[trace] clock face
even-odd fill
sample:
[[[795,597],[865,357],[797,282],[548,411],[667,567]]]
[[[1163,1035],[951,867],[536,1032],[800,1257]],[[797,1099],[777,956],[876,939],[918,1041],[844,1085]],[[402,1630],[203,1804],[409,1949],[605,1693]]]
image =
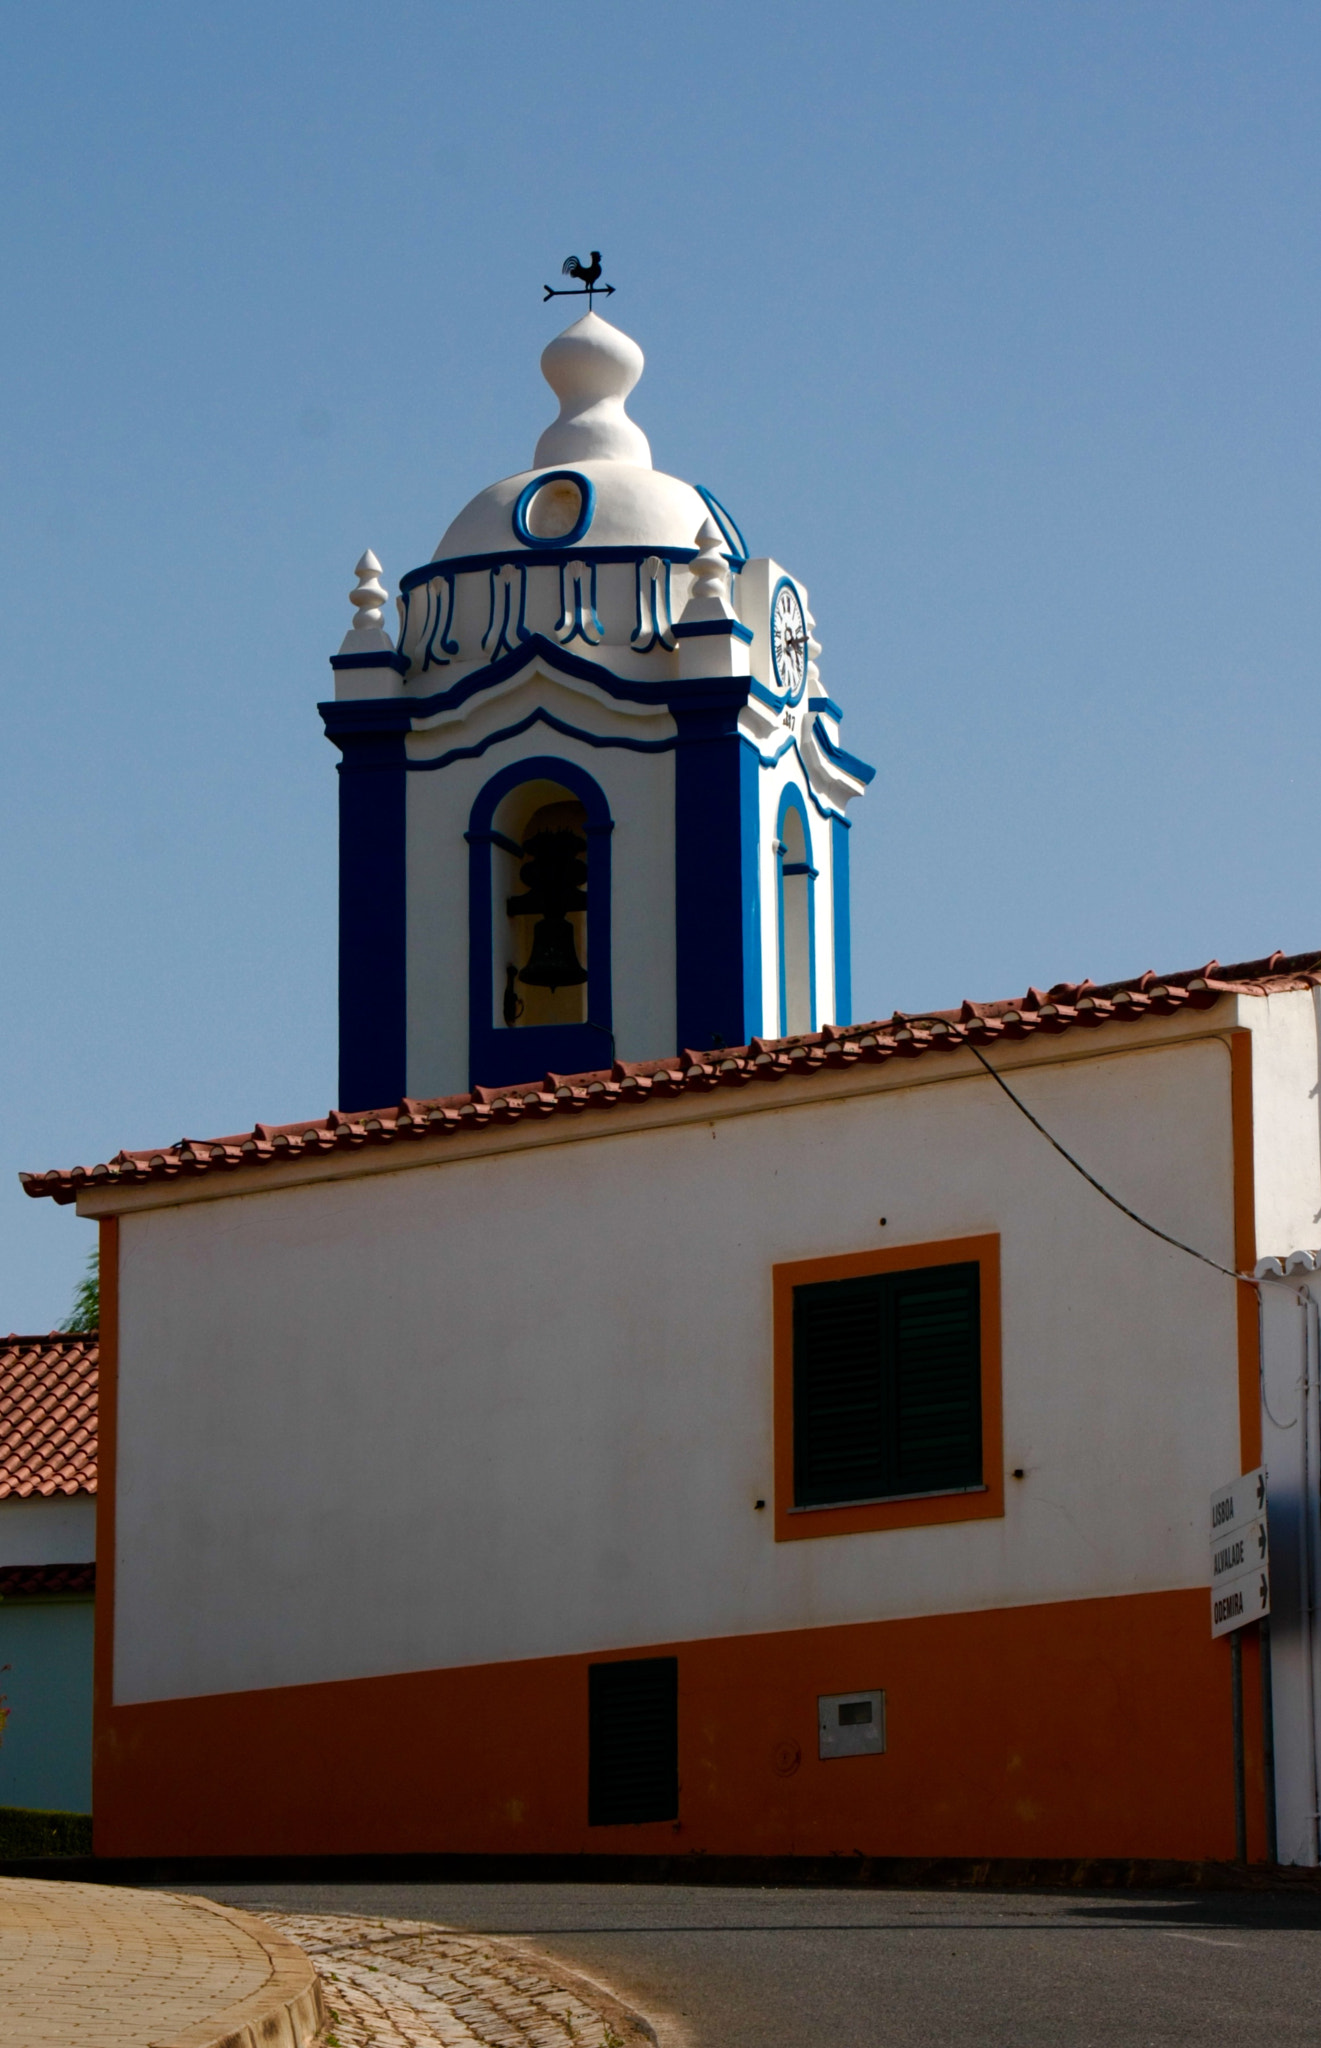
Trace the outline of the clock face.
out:
[[[791,700],[801,692],[805,676],[808,634],[802,604],[794,587],[786,581],[779,585],[773,602],[771,625],[772,652],[776,681]]]

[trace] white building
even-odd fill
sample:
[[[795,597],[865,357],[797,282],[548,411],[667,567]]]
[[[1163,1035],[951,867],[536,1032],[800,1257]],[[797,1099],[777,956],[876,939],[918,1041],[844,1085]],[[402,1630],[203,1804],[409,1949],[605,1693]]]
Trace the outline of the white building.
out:
[[[56,1333],[0,1338],[0,1697],[8,1708],[0,1734],[0,1806],[85,1813],[91,1810],[93,1636],[97,1467],[97,1342],[95,1334]]]
[[[526,471],[479,495],[405,587],[399,647],[386,640],[376,562],[366,557],[326,725],[343,751],[343,1109],[320,1121],[141,1151],[25,1183],[102,1221],[103,1470],[100,1496],[96,1840],[102,1854],[423,1851],[1208,1858],[1234,1853],[1229,1648],[1210,1639],[1206,1515],[1212,1489],[1262,1456],[1257,1261],[1314,1236],[1321,1202],[1316,955],[1047,991],[934,1017],[848,1024],[845,804],[866,782],[818,680],[804,586],[747,550],[713,498],[657,473],[621,403],[641,364],[633,345],[591,314],[546,351],[563,409]],[[1297,1655],[1276,1688],[1281,1846],[1315,1861],[1314,1739]],[[1258,1641],[1246,1645],[1249,1850],[1266,1848]],[[1163,1237],[1121,1213],[1049,1146],[986,1065],[1092,1174]]]

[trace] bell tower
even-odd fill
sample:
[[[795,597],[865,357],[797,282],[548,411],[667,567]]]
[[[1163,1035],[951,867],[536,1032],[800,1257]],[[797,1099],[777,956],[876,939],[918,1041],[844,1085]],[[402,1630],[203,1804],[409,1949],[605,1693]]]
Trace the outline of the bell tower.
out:
[[[548,344],[541,363],[560,410],[537,444],[532,467],[487,487],[453,519],[430,560],[400,577],[397,639],[387,634],[381,566],[369,551],[358,564],[353,624],[332,662],[336,696],[319,708],[340,753],[340,1106],[348,1111],[579,1072],[849,1021],[848,807],[874,773],[840,744],[840,709],[822,686],[807,587],[769,558],[750,558],[739,525],[711,491],[656,471],[647,438],[625,410],[644,360],[633,340],[591,310]]]

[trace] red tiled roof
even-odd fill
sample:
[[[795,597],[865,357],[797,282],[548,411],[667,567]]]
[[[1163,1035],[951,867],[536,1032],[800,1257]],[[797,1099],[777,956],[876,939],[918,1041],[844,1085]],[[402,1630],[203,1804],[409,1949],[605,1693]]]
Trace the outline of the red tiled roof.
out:
[[[97,1426],[98,1340],[95,1333],[75,1334],[53,1332],[45,1336],[10,1336],[0,1340],[0,1499],[97,1492]]]
[[[95,1563],[83,1563],[0,1567],[0,1600],[58,1594],[92,1594],[95,1589]]]
[[[26,1194],[70,1204],[84,1187],[129,1186],[269,1165],[371,1145],[438,1139],[458,1131],[595,1110],[847,1067],[955,1050],[968,1040],[984,1048],[1001,1040],[1021,1041],[1039,1031],[1054,1034],[1212,1006],[1226,992],[1259,995],[1321,985],[1321,951],[1288,957],[1278,952],[1266,958],[1222,968],[1214,959],[1202,968],[1108,984],[1062,983],[1005,1002],[964,1003],[959,1010],[906,1015],[777,1040],[754,1039],[745,1047],[685,1051],[671,1059],[639,1063],[616,1061],[614,1067],[576,1075],[547,1074],[543,1080],[474,1089],[471,1093],[426,1100],[405,1098],[395,1106],[359,1112],[330,1111],[326,1117],[282,1126],[256,1124],[250,1132],[118,1154],[109,1163],[19,1176]]]

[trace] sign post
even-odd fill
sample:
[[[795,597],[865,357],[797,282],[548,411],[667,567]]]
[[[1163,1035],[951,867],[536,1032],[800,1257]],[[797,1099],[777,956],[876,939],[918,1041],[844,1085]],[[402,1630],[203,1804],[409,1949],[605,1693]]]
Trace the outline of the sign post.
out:
[[[1246,1863],[1247,1847],[1241,1632],[1249,1623],[1265,1621],[1270,1612],[1269,1546],[1265,1469],[1257,1468],[1211,1495],[1209,1531],[1211,1563],[1211,1619],[1213,1639],[1229,1633],[1231,1656],[1235,1813],[1236,1861]]]

